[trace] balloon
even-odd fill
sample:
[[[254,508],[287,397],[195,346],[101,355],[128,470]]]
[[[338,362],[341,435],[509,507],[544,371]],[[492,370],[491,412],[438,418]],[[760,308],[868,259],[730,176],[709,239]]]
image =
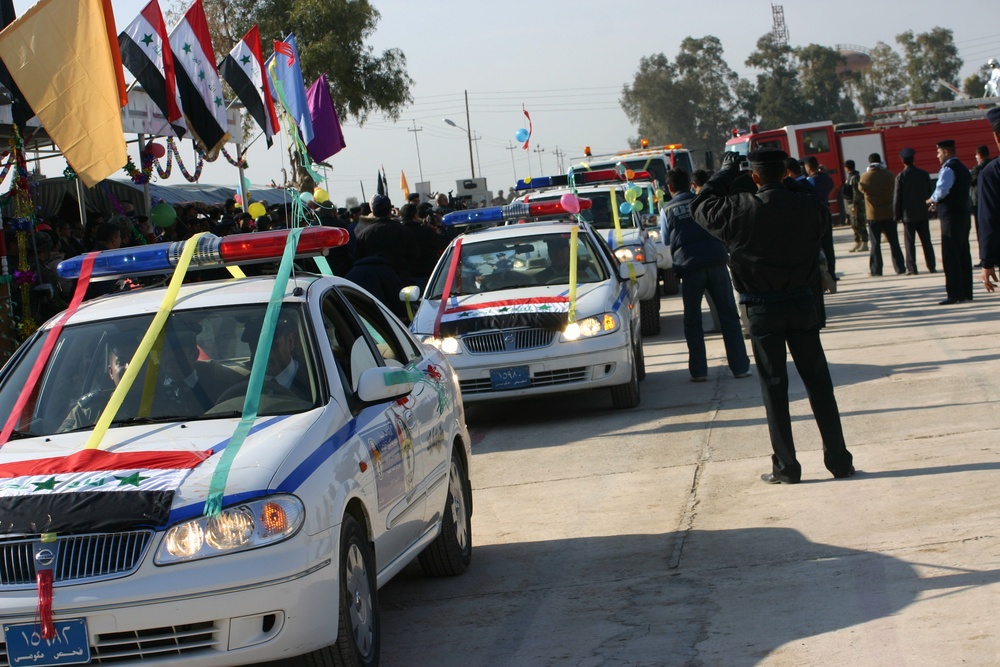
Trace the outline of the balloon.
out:
[[[170,205],[165,202],[161,202],[152,208],[150,212],[150,218],[155,225],[159,227],[164,228],[172,226],[176,220],[177,215],[175,209]]]
[[[632,204],[637,200],[638,194],[631,188],[627,188],[624,194],[624,197],[627,203]]]
[[[260,217],[266,214],[266,208],[261,202],[255,202],[250,204],[247,211],[251,216],[255,220]]]
[[[628,201],[622,202],[619,206],[619,212],[623,215],[627,215],[631,213],[633,209],[633,205]]]
[[[665,196],[665,192],[661,189],[657,189],[655,193],[656,201],[660,202],[664,201]]]
[[[326,203],[330,201],[330,197],[328,192],[321,188],[315,188],[313,195],[314,201],[321,204]]]
[[[642,201],[636,201],[632,203],[632,210],[637,213],[641,212],[643,210],[644,206]]]
[[[527,141],[530,135],[529,131],[525,128],[518,128],[515,133],[515,139],[519,142],[523,142]]]
[[[243,182],[243,188],[245,192],[249,192],[252,189],[250,180],[246,177],[244,177]]]
[[[626,179],[630,180],[634,179],[635,175],[635,174],[634,170],[630,169],[626,169],[625,174]]]
[[[560,198],[560,203],[566,212],[573,214],[577,214],[581,209],[580,202],[577,196],[570,192],[566,192]]]
[[[162,145],[151,142],[146,145],[146,151],[152,155],[155,158],[159,159],[164,157],[166,153],[166,149]]]
[[[240,194],[234,194],[234,199],[237,205],[242,206],[242,198]]]
[[[303,204],[308,204],[314,201],[314,197],[312,193],[308,192],[301,192],[299,196],[300,199]]]

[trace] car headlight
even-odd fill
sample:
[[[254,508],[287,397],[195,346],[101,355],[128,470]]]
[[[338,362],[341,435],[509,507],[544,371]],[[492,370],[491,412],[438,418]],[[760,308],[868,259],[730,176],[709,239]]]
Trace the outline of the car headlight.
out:
[[[658,229],[651,229],[647,232],[650,239],[656,242],[660,242],[660,233]]]
[[[290,495],[276,495],[224,509],[217,515],[192,519],[175,525],[168,529],[153,561],[159,566],[206,558],[253,549],[285,540],[297,532],[303,523],[305,515],[304,506],[298,498]]]
[[[640,263],[645,262],[645,254],[643,248],[640,246],[624,246],[618,248],[614,251],[616,256],[621,262],[632,261]]]
[[[563,342],[570,342],[586,338],[590,338],[610,333],[617,330],[620,325],[618,316],[613,313],[604,313],[603,315],[590,317],[574,322],[568,324],[565,329],[562,335]]]
[[[425,336],[421,338],[421,342],[429,345],[447,355],[454,355],[461,354],[462,350],[458,338],[450,337],[439,338],[432,336]]]

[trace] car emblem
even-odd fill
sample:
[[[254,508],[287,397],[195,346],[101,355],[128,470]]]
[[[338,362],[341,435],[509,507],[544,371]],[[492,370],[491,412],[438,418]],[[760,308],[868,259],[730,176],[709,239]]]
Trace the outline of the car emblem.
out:
[[[515,349],[516,336],[512,333],[508,333],[503,335],[504,346],[507,351]]]
[[[43,548],[45,547],[36,550],[34,557],[36,564],[44,568],[50,567],[56,561],[56,552],[48,548]]]

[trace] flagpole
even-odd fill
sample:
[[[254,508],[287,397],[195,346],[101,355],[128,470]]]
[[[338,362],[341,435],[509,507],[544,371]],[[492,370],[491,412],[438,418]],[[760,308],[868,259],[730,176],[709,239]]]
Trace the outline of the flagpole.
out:
[[[146,179],[143,185],[143,194],[145,209],[145,214],[148,216],[151,210],[151,206],[149,184],[149,179]],[[140,162],[140,171],[142,167],[142,160],[145,143],[145,135],[142,133],[137,133]]]
[[[238,190],[243,192],[242,200],[245,207],[244,212],[249,207],[250,195],[250,189],[246,184],[244,168],[243,149],[240,143],[236,143],[237,156],[239,176],[239,185]]]

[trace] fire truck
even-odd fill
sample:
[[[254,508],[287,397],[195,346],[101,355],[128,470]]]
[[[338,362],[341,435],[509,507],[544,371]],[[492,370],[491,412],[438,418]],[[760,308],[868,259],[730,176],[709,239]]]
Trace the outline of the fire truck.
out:
[[[940,166],[936,156],[936,142],[952,138],[956,143],[956,155],[968,166],[973,166],[975,149],[980,145],[994,146],[991,127],[985,118],[986,109],[1000,103],[1000,98],[978,98],[916,105],[910,104],[875,109],[865,122],[837,124],[827,121],[785,126],[779,129],[760,131],[752,124],[749,132],[734,131],[724,149],[744,154],[761,147],[776,147],[801,160],[814,155],[835,183],[830,202],[835,217],[839,215],[839,192],[843,181],[845,160],[853,160],[858,171],[865,171],[870,153],[878,153],[894,174],[902,170],[902,162],[898,156],[901,149],[909,147],[916,151],[915,165],[927,171],[935,178]]]

